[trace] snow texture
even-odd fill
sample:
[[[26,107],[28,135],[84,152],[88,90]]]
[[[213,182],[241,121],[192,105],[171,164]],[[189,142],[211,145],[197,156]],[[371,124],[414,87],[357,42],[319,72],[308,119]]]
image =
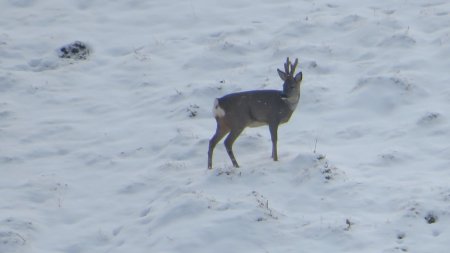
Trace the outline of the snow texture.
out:
[[[0,2],[0,194],[0,253],[183,252],[359,252],[403,252],[448,253],[450,234],[450,75],[450,3],[441,0],[345,1],[307,0],[303,1],[197,0],[183,1],[139,0],[105,1],[8,0]],[[246,129],[233,147],[241,168],[234,169],[221,142],[214,151],[214,170],[207,170],[207,148],[216,124],[211,111],[215,99],[232,92],[256,89],[281,89],[282,83],[276,72],[288,57],[299,58],[303,79],[300,102],[290,121],[279,128],[278,144],[279,162],[272,161],[270,135],[267,127]],[[58,57],[60,47],[78,40],[89,45],[90,55],[84,60]]]

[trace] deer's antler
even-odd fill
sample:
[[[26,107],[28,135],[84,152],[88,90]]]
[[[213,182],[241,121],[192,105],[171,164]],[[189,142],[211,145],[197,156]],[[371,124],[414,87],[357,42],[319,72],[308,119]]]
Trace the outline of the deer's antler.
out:
[[[289,59],[289,57],[287,57],[286,63],[284,65],[285,72],[287,76],[289,76],[293,77],[295,73],[294,73],[296,68],[298,64],[298,59],[297,57],[293,65],[292,63],[291,63]]]
[[[294,74],[296,68],[298,64],[298,59],[297,57],[295,61],[293,66],[291,63],[291,73],[289,73],[290,76],[294,76],[295,72]]]
[[[286,62],[284,65],[284,67],[286,75],[290,75],[289,69],[291,66],[291,64],[288,56]]]

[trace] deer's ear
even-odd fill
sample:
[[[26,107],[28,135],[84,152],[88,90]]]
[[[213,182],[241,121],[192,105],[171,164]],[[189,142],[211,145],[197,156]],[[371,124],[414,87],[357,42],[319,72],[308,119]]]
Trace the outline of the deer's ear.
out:
[[[302,72],[300,72],[294,77],[296,78],[294,78],[296,82],[298,82],[302,81]]]
[[[285,81],[287,77],[286,73],[285,73],[279,69],[277,69],[277,71],[280,77],[283,81]]]

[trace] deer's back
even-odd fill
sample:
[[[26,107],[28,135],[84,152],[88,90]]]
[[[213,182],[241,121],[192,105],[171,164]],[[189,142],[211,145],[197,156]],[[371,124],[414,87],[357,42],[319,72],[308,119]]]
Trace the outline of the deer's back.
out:
[[[225,113],[224,118],[230,125],[235,125],[255,127],[275,122],[280,123],[284,123],[288,121],[293,112],[282,96],[282,92],[277,90],[256,90],[254,91],[248,91],[229,94],[218,99],[218,103],[220,107]]]

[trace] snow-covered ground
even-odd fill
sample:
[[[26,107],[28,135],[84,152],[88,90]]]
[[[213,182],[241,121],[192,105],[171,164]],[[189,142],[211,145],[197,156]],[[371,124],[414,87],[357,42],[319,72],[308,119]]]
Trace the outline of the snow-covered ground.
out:
[[[139,0],[107,1],[5,0],[0,6],[0,253],[185,252],[448,252],[450,245],[450,118],[450,3],[442,0],[344,1],[310,0],[306,1],[194,0],[187,1]],[[276,72],[288,57],[299,58],[303,75],[302,94],[299,106],[290,121],[279,129],[279,163],[270,159],[271,145],[268,127],[247,129],[235,143],[234,150],[242,168],[233,168],[222,144],[217,145],[214,156],[214,170],[207,170],[207,147],[216,125],[211,112],[214,99],[231,92],[255,89],[280,89],[282,83]],[[87,60],[59,59],[57,51],[60,47],[77,40],[88,43],[93,52]]]

